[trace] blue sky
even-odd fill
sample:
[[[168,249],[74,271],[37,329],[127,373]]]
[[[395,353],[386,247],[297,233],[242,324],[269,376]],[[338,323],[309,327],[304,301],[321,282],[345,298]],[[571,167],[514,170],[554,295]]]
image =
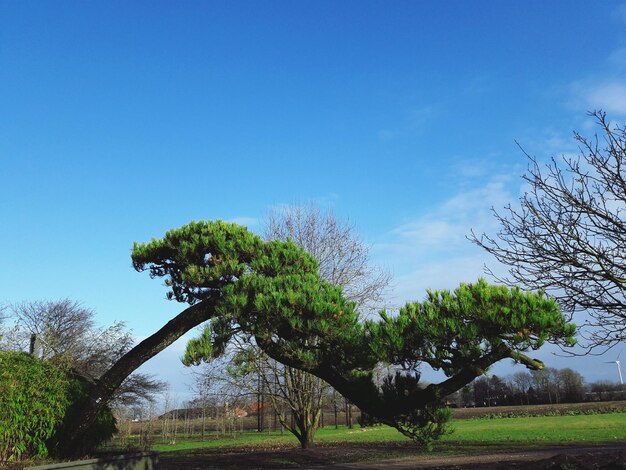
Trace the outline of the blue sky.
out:
[[[449,288],[481,276],[483,264],[494,262],[465,239],[471,228],[480,232],[497,229],[489,210],[516,200],[523,188],[520,177],[527,165],[514,140],[541,159],[576,150],[571,131],[594,132],[586,111],[602,108],[617,122],[626,118],[626,3],[613,1],[409,2],[33,2],[0,0],[0,119],[1,303],[68,297],[96,310],[102,324],[124,319],[139,338],[151,334],[182,307],[166,300],[162,284],[132,270],[129,256],[133,241],[146,241],[191,220],[220,218],[240,222],[257,231],[264,216],[274,205],[316,203],[353,222],[361,236],[371,245],[375,261],[393,272],[395,289],[389,296],[390,305],[423,298],[425,288]],[[177,357],[181,342],[147,365],[147,369],[166,373],[184,394]],[[556,360],[553,365],[575,367],[591,380],[614,379],[614,370],[596,367],[597,359]]]

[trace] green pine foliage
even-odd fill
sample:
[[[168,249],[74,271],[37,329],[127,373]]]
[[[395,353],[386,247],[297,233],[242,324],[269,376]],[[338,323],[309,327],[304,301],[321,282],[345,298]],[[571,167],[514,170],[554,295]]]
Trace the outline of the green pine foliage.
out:
[[[547,340],[567,346],[574,345],[575,325],[567,322],[555,300],[540,293],[524,292],[517,288],[489,284],[482,278],[476,284],[462,284],[453,291],[428,291],[426,301],[407,303],[395,317],[382,311],[380,322],[369,322],[368,329],[372,342],[378,356],[391,363],[400,364],[408,368],[425,361],[435,370],[442,369],[448,376],[457,373],[467,366],[490,354],[509,357],[534,369],[542,369],[544,365],[521,354],[525,351],[539,349]]]
[[[168,231],[163,239],[153,239],[150,243],[134,244],[132,255],[134,269],[141,271],[148,267],[151,277],[166,277],[166,283],[171,289],[168,293],[168,298],[191,304],[220,295],[220,289],[234,282],[248,271],[250,262],[257,255],[262,245],[262,240],[242,226],[219,221],[193,222],[180,228]]]

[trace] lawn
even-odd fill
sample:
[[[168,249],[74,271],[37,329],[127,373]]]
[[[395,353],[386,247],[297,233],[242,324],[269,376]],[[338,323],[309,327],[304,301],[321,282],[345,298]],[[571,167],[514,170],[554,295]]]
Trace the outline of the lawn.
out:
[[[626,413],[621,412],[608,414],[564,416],[545,416],[489,419],[456,420],[451,423],[454,433],[444,438],[444,442],[455,442],[469,446],[479,444],[489,444],[505,446],[541,446],[567,444],[594,444],[626,441]]]
[[[456,455],[462,454],[465,458],[486,453],[490,455],[505,456],[516,450],[528,451],[551,446],[594,446],[604,444],[618,444],[626,442],[626,413],[619,412],[610,414],[451,420],[453,433],[444,437],[435,447],[435,451],[427,456],[396,430],[385,426],[349,429],[345,427],[320,429],[316,436],[317,448],[304,451],[300,450],[296,439],[288,434],[245,432],[236,439],[226,439],[203,441],[194,440],[179,442],[175,445],[155,445],[153,449],[161,451],[160,462],[163,470],[187,469],[298,468],[366,461],[380,462],[386,459],[443,458],[444,462]],[[603,447],[597,455],[610,457]]]
[[[626,413],[621,412],[609,414],[589,415],[524,417],[490,419],[452,420],[450,426],[452,434],[443,437],[436,447],[440,451],[445,451],[450,449],[486,447],[503,448],[557,445],[596,444],[626,441]],[[239,448],[248,448],[271,449],[297,446],[297,440],[288,433],[259,433],[251,431],[242,433],[236,438],[203,441],[197,440],[182,440],[173,445],[156,443],[152,448],[161,452],[205,448],[232,450]],[[392,428],[381,426],[362,428],[357,426],[352,429],[341,427],[337,429],[330,427],[320,429],[316,435],[316,441],[318,445],[384,443],[395,444],[406,443],[408,439]]]

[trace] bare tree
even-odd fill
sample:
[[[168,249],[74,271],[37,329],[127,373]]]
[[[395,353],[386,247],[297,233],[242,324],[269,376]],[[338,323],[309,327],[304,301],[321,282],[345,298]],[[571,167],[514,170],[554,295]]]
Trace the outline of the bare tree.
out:
[[[90,380],[96,380],[121,357],[132,348],[134,340],[130,332],[126,330],[123,322],[117,322],[106,328],[96,327],[94,311],[84,307],[78,302],[66,299],[55,301],[34,301],[13,305],[10,309],[16,325],[13,335],[13,346],[22,349],[32,335],[36,335],[40,357],[67,368]],[[145,400],[153,401],[154,395],[162,391],[165,384],[146,374],[136,373],[127,378],[115,392],[112,402],[129,405]]]
[[[518,371],[513,374],[511,379],[512,387],[515,391],[518,396],[526,400],[526,404],[530,404],[528,394],[529,390],[532,386],[532,377],[529,372],[523,371]]]
[[[4,333],[5,328],[3,324],[7,317],[6,310],[6,306],[2,305],[0,305],[0,350],[2,350],[2,345],[4,341],[5,331]]]
[[[297,438],[304,449],[312,446],[314,435],[320,424],[323,401],[329,386],[318,377],[300,370],[286,366],[255,351],[256,357],[250,358],[256,363],[251,369],[261,383],[261,390],[268,399],[280,424]],[[250,384],[249,388],[252,392],[254,385]]]
[[[371,263],[368,246],[355,234],[353,225],[340,221],[329,209],[323,212],[314,203],[307,206],[283,206],[274,210],[267,216],[264,235],[267,240],[291,240],[313,256],[318,261],[320,276],[326,281],[342,287],[345,297],[354,302],[363,313],[380,307],[384,293],[390,282],[390,274],[375,267]],[[303,447],[310,447],[313,443],[313,437],[320,423],[324,396],[329,387],[325,382],[308,373],[279,364],[263,355],[259,349],[260,366],[257,372],[267,386],[272,405],[282,425],[295,435]],[[290,421],[283,411],[287,407],[294,419]]]
[[[541,370],[534,370],[530,372],[533,382],[533,387],[537,394],[540,402],[549,404],[558,403],[561,401],[560,392],[560,386],[558,378],[558,372],[556,369],[547,367]]]
[[[36,335],[40,344],[39,351],[41,358],[54,361],[58,363],[67,362],[82,369],[82,363],[88,355],[87,349],[91,346],[84,341],[95,327],[93,319],[94,313],[88,309],[84,308],[77,302],[66,299],[56,301],[42,301],[26,302],[12,306],[13,315],[25,343],[31,335]]]
[[[391,277],[389,273],[372,265],[368,246],[355,234],[353,225],[339,220],[331,210],[322,211],[314,204],[305,207],[299,206],[284,206],[271,211],[267,218],[264,235],[267,240],[291,240],[310,254],[317,260],[321,277],[328,282],[342,287],[346,298],[356,303],[360,309],[380,309],[383,296],[390,283]]]
[[[471,239],[509,267],[509,276],[501,280],[509,284],[521,284],[531,289],[547,290],[558,299],[562,307],[573,314],[580,311],[588,311],[589,319],[585,321],[582,333],[590,350],[596,347],[604,349],[626,340],[626,127],[609,123],[604,112],[589,113],[594,117],[601,132],[601,137],[587,138],[575,132],[574,137],[579,146],[579,155],[575,157],[563,156],[543,165],[526,153],[530,161],[527,172],[523,177],[529,188],[520,199],[520,208],[506,207],[503,213],[493,211],[502,228],[495,236],[472,234]]]
[[[584,401],[585,389],[583,376],[570,368],[565,368],[557,371],[557,375],[562,395],[562,401],[572,403]]]
[[[8,305],[0,305],[0,351],[24,350],[28,345],[28,339],[24,337],[24,334],[20,332],[19,328],[14,322]]]
[[[207,429],[208,408],[209,406],[210,389],[214,381],[206,369],[201,372],[193,371],[194,381],[191,388],[194,394],[193,407],[200,409],[201,426],[200,430],[201,436],[201,440],[205,440]]]

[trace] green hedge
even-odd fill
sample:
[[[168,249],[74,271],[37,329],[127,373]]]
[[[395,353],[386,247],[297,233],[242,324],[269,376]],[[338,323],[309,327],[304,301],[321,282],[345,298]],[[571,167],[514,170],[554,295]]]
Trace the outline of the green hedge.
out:
[[[0,461],[18,461],[29,458],[42,458],[56,453],[62,446],[68,425],[86,402],[91,385],[86,379],[22,352],[0,352]],[[87,430],[83,437],[82,447],[86,453],[113,435],[116,430],[116,423],[110,409],[106,407],[101,413],[96,423]]]
[[[21,352],[0,352],[0,461],[18,461],[25,458],[36,457],[45,457],[48,453],[47,440],[51,438],[62,421],[70,401],[68,390],[71,381],[62,370],[44,361],[39,360],[28,354]]]

